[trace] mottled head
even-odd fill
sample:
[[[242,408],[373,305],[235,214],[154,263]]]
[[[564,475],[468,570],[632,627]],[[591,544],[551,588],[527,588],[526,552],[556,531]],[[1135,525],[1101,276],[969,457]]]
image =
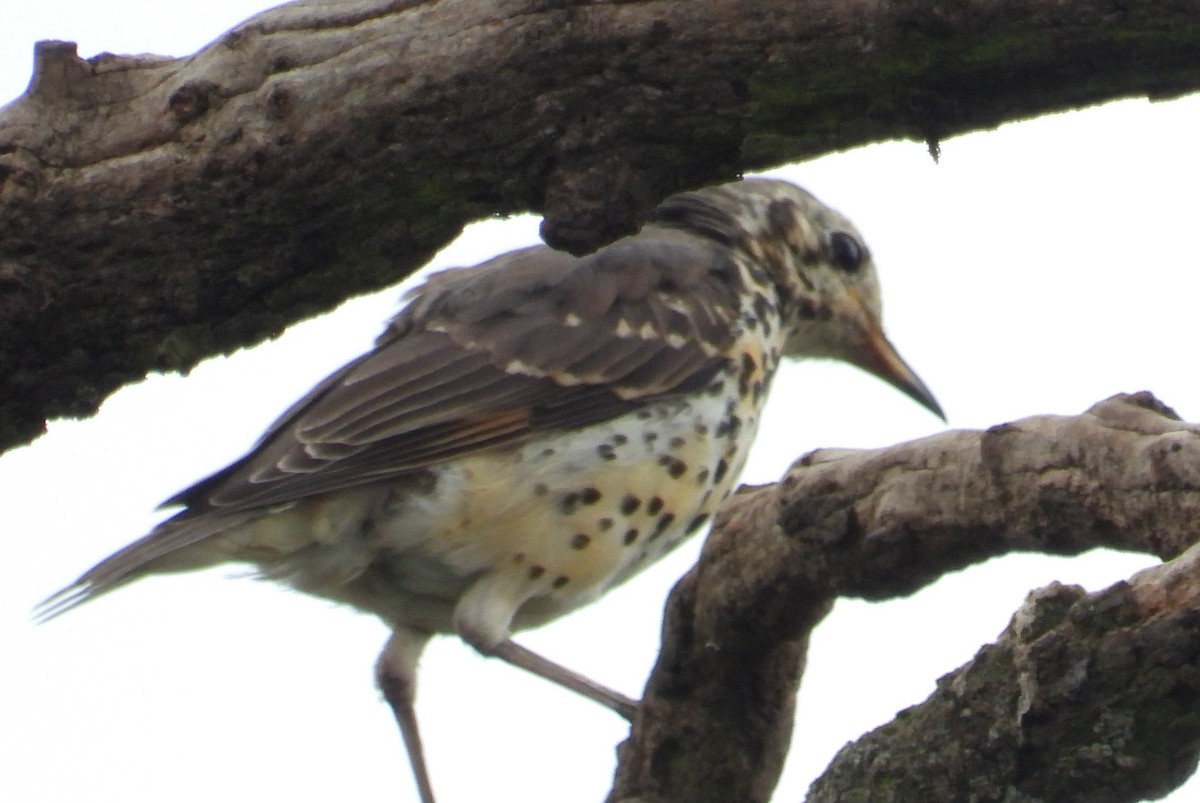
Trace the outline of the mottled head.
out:
[[[741,253],[758,272],[756,282],[773,285],[781,303],[785,324],[791,331],[784,350],[785,356],[834,358],[849,362],[890,383],[939,416],[945,418],[933,395],[882,333],[880,292],[873,261],[861,235],[850,221],[792,183],[767,179],[749,179],[739,182],[671,196],[657,208],[652,219],[658,223],[687,229],[714,239]]]

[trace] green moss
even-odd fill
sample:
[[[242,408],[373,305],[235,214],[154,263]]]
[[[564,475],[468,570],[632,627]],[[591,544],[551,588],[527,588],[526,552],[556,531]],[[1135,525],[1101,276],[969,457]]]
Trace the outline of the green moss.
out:
[[[761,75],[748,84],[752,99],[750,125],[742,145],[742,164],[747,169],[769,166],[898,136],[934,144],[961,132],[991,128],[1004,121],[1071,108],[1114,97],[1125,86],[1129,95],[1145,94],[1148,87],[1173,85],[1162,73],[1161,58],[1140,57],[1140,48],[1162,50],[1163,32],[1147,28],[1146,20],[1130,20],[1127,27],[1043,28],[1014,27],[988,31],[986,36],[956,35],[956,30],[936,19],[914,18],[879,39],[868,53],[848,53],[818,71]],[[1180,25],[1167,34],[1181,52],[1200,36],[1200,22]],[[1071,74],[1072,94],[1064,96],[1061,81],[1046,78]],[[1154,74],[1138,75],[1141,63],[1158,65]]]

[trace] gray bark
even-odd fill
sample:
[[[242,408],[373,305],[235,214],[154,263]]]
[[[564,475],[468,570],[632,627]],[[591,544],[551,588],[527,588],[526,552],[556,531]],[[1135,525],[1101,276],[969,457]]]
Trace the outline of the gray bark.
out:
[[[1089,0],[982,2],[779,0],[663,0],[580,2],[453,0],[301,0],[254,17],[187,58],[103,55],[80,61],[71,43],[41,43],[27,94],[0,111],[0,449],[27,441],[42,431],[46,417],[89,415],[110,391],[151,371],[187,370],[202,358],[252,344],[351,295],[395,283],[476,218],[525,210],[542,211],[548,242],[580,252],[631,230],[654,203],[669,192],[859,144],[900,136],[929,142],[1033,115],[1128,96],[1168,97],[1200,88],[1200,49],[1195,48],[1193,5],[1162,0],[1125,5]]]
[[[1043,416],[978,431],[953,431],[878,451],[817,451],[797,461],[784,480],[735,495],[718,519],[697,566],[678,583],[668,603],[661,654],[648,683],[630,739],[624,745],[611,801],[766,801],[776,783],[786,751],[809,633],[841,595],[878,600],[909,594],[950,571],[1012,551],[1071,555],[1102,545],[1177,559],[1095,595],[1062,586],[1035,591],[998,643],[984,647],[972,662],[943,679],[933,697],[845,749],[810,792],[810,801],[1136,801],[1159,796],[1187,780],[1200,756],[1200,578],[1197,572],[1200,511],[1200,426],[1184,423],[1148,393],[1110,398],[1078,417]]]
[[[1168,97],[1200,88],[1200,58],[1191,3],[1110,4],[1087,0],[987,2],[673,1],[609,2],[327,1],[294,3],[253,18],[187,59],[103,55],[80,61],[71,43],[41,43],[28,93],[0,111],[0,449],[30,440],[51,416],[90,414],[109,392],[151,370],[186,370],[207,356],[252,344],[353,294],[395,283],[476,218],[525,210],[542,211],[547,241],[579,252],[631,230],[650,206],[671,191],[868,142],[904,136],[929,143],[1023,117],[1129,96]],[[980,433],[951,433],[882,452],[810,454],[779,484],[742,493],[726,509],[697,568],[683,579],[670,601],[662,655],[626,745],[611,800],[766,800],[783,762],[809,633],[840,594],[879,599],[910,592],[951,570],[1017,548],[1069,554],[1105,544],[1173,558],[1189,548],[1200,502],[1196,432],[1147,396],[1106,401],[1082,417],[1031,419]],[[944,682],[931,700],[847,749],[813,790],[812,800],[1136,800],[1171,788],[1196,766],[1195,556],[1095,596],[1057,587],[1036,594],[1002,639]]]

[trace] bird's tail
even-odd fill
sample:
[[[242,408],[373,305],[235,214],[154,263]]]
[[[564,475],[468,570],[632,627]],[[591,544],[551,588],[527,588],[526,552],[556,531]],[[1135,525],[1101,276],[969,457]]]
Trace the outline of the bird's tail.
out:
[[[219,533],[242,524],[252,516],[243,514],[189,516],[186,510],[158,525],[152,532],[96,564],[72,583],[44,600],[34,608],[33,617],[36,622],[42,623],[149,574],[204,568],[229,558],[216,554],[216,550],[189,549]]]

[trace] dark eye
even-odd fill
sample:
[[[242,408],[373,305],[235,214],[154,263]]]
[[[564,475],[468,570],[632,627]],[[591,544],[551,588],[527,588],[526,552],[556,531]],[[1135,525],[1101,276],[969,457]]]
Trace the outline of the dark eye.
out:
[[[830,245],[832,262],[834,266],[847,272],[853,272],[860,268],[864,262],[866,256],[864,247],[852,236],[844,232],[837,231],[830,235]]]

